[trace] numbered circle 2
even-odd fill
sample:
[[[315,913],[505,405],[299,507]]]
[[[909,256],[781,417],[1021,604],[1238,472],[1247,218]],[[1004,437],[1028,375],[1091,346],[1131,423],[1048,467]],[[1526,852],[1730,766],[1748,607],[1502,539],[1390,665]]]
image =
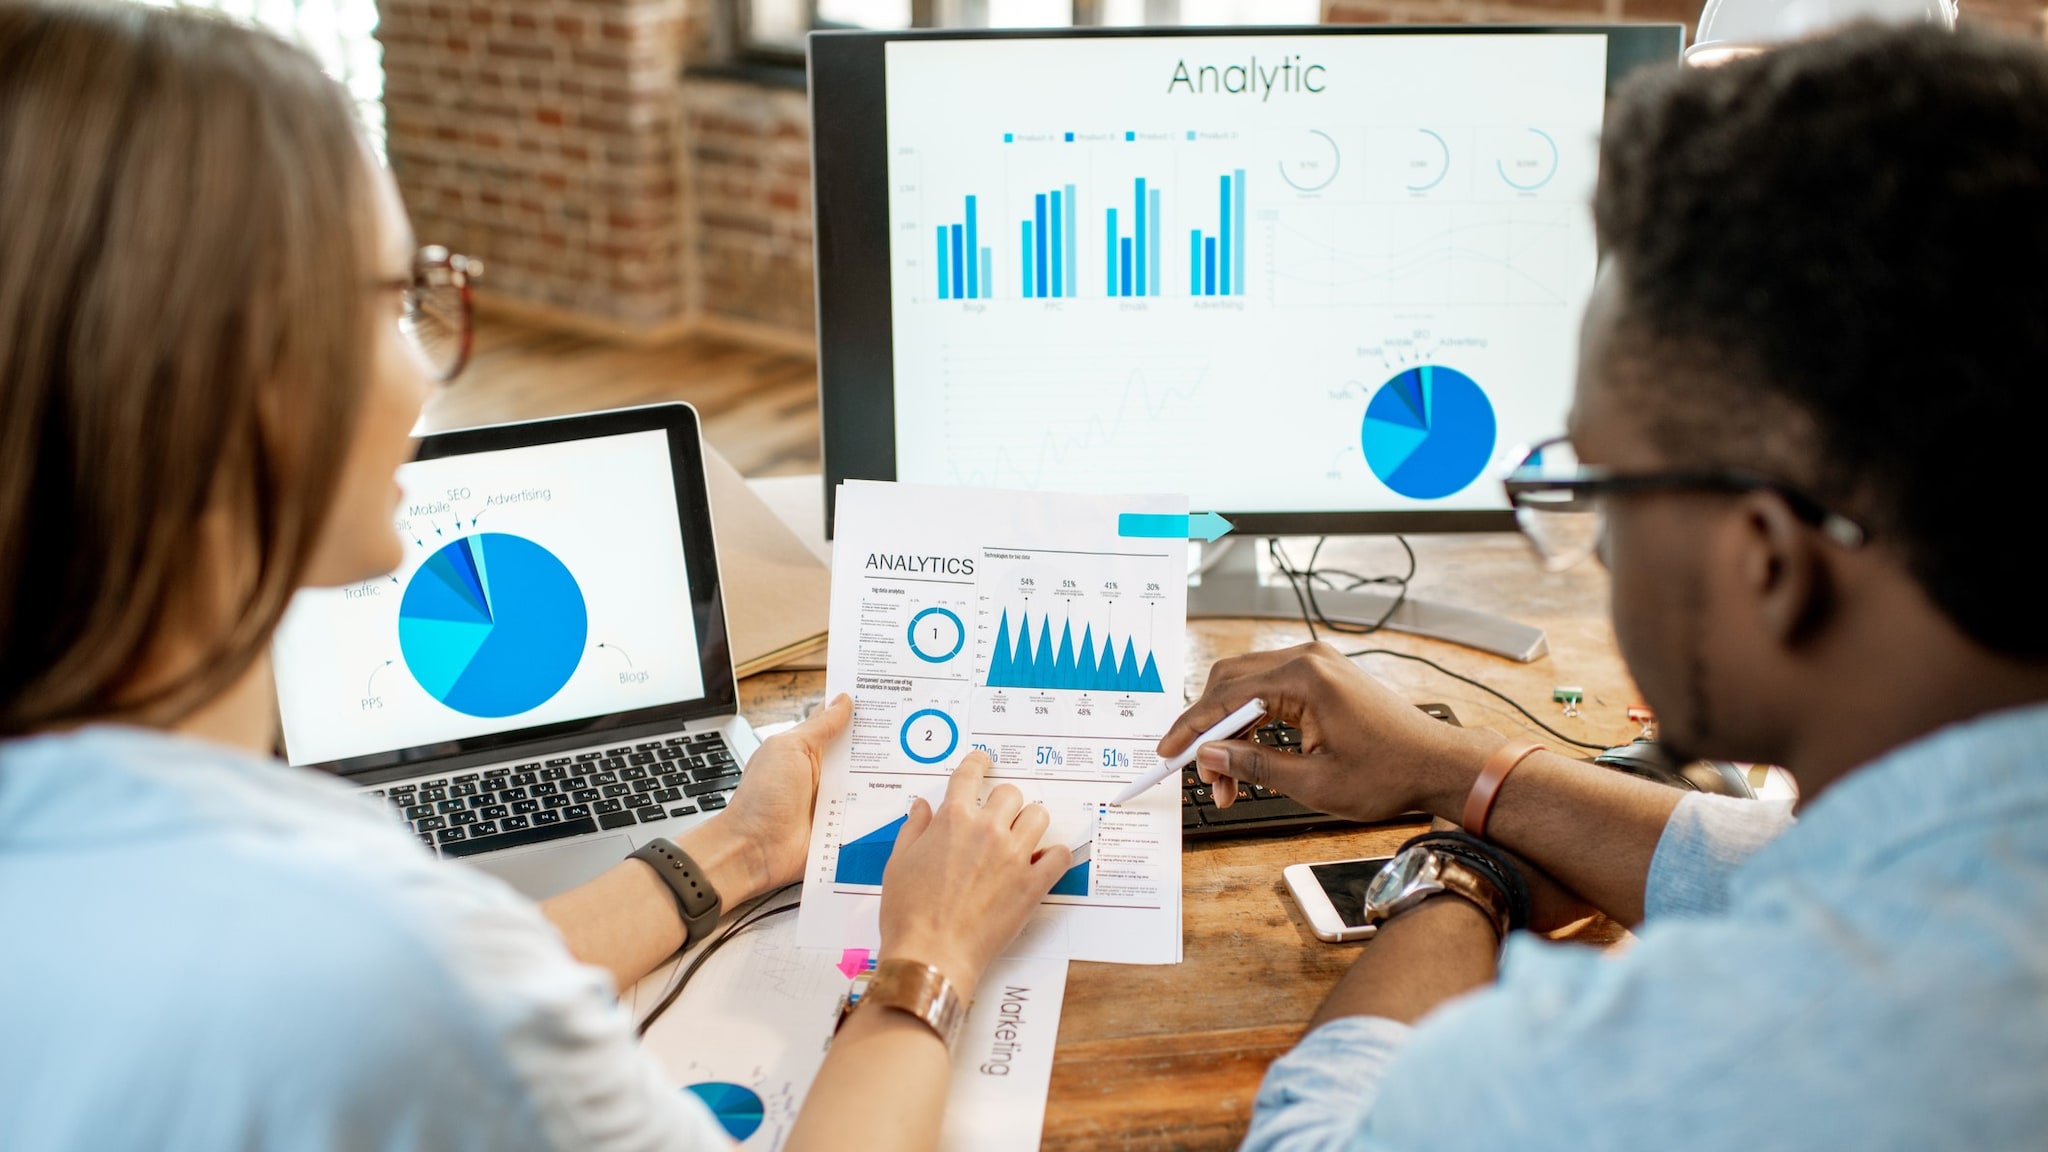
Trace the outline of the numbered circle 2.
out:
[[[924,661],[931,663],[943,663],[955,657],[964,645],[965,634],[963,622],[953,611],[940,607],[931,607],[921,611],[913,617],[908,630],[908,642],[914,654]]]
[[[936,764],[948,758],[958,745],[958,730],[955,721],[944,712],[936,709],[924,709],[911,714],[903,724],[900,735],[902,749],[909,758],[921,764]]]

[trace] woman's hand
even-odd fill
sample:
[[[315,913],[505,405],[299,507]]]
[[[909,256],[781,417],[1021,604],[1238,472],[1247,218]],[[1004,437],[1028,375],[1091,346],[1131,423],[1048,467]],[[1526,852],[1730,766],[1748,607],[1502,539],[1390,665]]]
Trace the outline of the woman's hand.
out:
[[[1157,747],[1161,756],[1173,756],[1243,703],[1256,698],[1265,701],[1268,718],[1289,723],[1302,730],[1302,754],[1280,752],[1245,740],[1211,742],[1198,751],[1196,766],[1203,781],[1214,783],[1219,801],[1234,796],[1236,781],[1267,786],[1323,811],[1364,821],[1389,819],[1411,811],[1452,812],[1462,800],[1484,758],[1502,742],[1499,736],[1445,724],[1421,712],[1327,644],[1316,643],[1279,651],[1248,654],[1216,663],[1203,694],[1174,724]]]
[[[823,753],[845,730],[852,713],[852,700],[843,693],[794,727],[763,742],[748,763],[726,810],[691,830],[680,844],[699,863],[716,871],[714,860],[733,860],[731,875],[712,877],[727,909],[752,897],[800,879],[805,866],[814,805]]]
[[[914,800],[884,874],[880,914],[881,958],[901,958],[933,965],[970,1000],[987,964],[1011,941],[1030,913],[1071,865],[1071,854],[1064,844],[1036,849],[1051,820],[1041,804],[1026,804],[1017,787],[1000,784],[977,806],[977,797],[990,761],[983,753],[975,752],[962,759],[936,812],[923,798]]]

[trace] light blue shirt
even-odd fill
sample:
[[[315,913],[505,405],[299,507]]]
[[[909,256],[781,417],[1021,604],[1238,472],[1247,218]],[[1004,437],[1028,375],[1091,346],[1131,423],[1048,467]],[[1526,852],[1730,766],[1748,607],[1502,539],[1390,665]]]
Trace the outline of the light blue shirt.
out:
[[[731,1144],[694,1096],[679,1095],[634,1041],[607,974],[576,963],[536,907],[485,874],[431,858],[389,812],[329,778],[206,744],[134,729],[101,728],[0,743],[0,1149],[23,1152],[216,1149],[353,1150],[705,1149]]]
[[[1244,1147],[1262,1152],[1326,1149],[1421,1150],[1879,1148],[2048,1149],[2048,705],[1977,718],[1896,750],[1839,781],[1791,820],[1787,806],[1693,794],[1681,801],[1654,854],[1639,937],[1618,957],[1520,935],[1507,944],[1498,984],[1448,1004],[1413,1027],[1366,1016],[1329,1022],[1270,1069]]]

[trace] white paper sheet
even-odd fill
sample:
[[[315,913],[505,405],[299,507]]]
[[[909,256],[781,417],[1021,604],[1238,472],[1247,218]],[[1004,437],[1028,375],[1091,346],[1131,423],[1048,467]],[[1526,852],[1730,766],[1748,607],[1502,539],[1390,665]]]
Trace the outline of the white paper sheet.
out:
[[[995,762],[987,787],[1011,782],[1053,815],[1045,841],[1087,848],[1013,944],[1010,954],[1133,963],[1175,963],[1181,958],[1180,781],[1170,778],[1123,806],[1106,802],[1157,761],[1154,746],[1183,706],[1187,541],[1122,535],[1123,513],[1185,517],[1185,499],[1156,496],[1105,497],[848,482],[838,490],[827,694],[851,693],[856,705],[850,732],[825,756],[797,938],[805,947],[874,948],[881,875],[912,799],[939,800],[952,770],[970,749],[986,750]]]
[[[773,1152],[782,1146],[829,1048],[840,998],[850,984],[836,952],[795,947],[795,923],[786,915],[749,929],[706,962],[685,992],[650,1030],[644,1042],[680,1091],[696,1090],[748,1152]],[[999,959],[990,967],[956,1045],[941,1146],[944,1152],[1022,1152],[1038,1148],[1066,979],[1066,961],[1032,957]],[[629,998],[637,1018],[652,1009],[673,976],[671,965],[638,984]]]

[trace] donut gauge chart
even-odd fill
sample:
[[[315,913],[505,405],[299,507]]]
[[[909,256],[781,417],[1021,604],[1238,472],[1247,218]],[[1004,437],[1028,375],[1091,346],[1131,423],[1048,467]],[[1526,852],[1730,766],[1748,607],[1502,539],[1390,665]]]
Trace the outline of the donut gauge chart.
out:
[[[1492,457],[1497,433],[1495,412],[1483,389],[1464,373],[1442,366],[1426,365],[1405,370],[1383,384],[1367,403],[1361,430],[1362,450],[1373,473],[1394,492],[1416,500],[1438,499],[1459,492],[1478,479]]]
[[[588,609],[579,585],[565,564],[543,546],[518,535],[489,532],[465,536],[440,547],[412,574],[401,599],[398,624],[400,647],[406,666],[423,689],[441,703],[468,716],[494,718],[526,712],[556,696],[580,665],[588,632]]]
[[[1521,192],[1533,192],[1549,184],[1558,171],[1560,160],[1560,152],[1554,139],[1547,133],[1533,127],[1526,130],[1526,135],[1535,139],[1522,139],[1513,157],[1496,159],[1496,168],[1500,177],[1509,187]],[[1509,159],[1513,160],[1515,173],[1509,171]]]
[[[1335,140],[1328,132],[1309,128],[1290,150],[1289,156],[1278,162],[1279,174],[1285,182],[1299,192],[1312,193],[1325,189],[1335,180],[1341,166],[1341,152]]]
[[[899,731],[899,743],[904,754],[916,763],[927,765],[943,763],[955,750],[959,742],[959,728],[957,722],[945,712],[938,709],[926,708],[914,712],[905,719]]]
[[[958,655],[964,646],[965,634],[964,624],[956,613],[943,607],[929,607],[915,613],[907,631],[907,641],[914,655],[926,663],[945,663]]]

